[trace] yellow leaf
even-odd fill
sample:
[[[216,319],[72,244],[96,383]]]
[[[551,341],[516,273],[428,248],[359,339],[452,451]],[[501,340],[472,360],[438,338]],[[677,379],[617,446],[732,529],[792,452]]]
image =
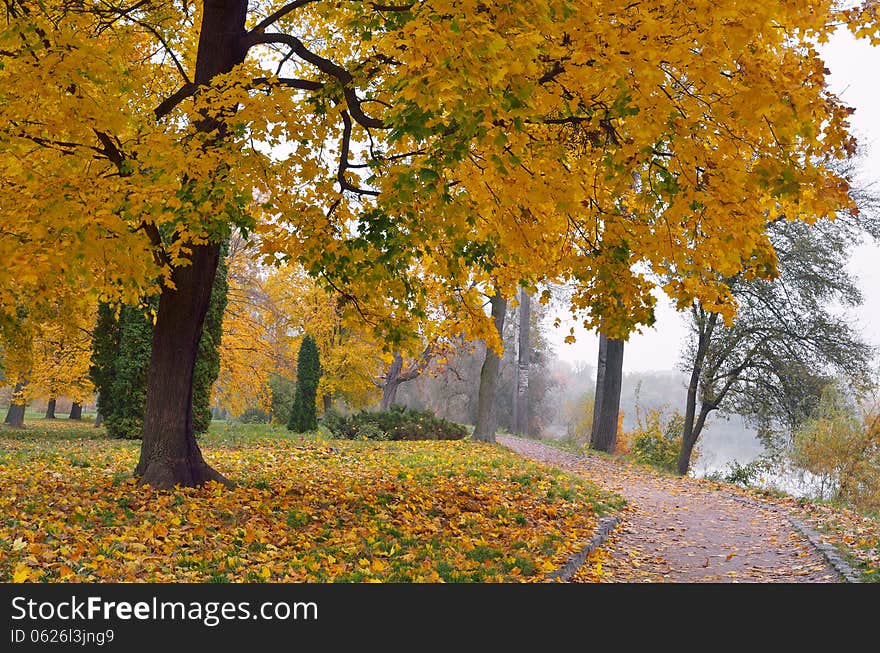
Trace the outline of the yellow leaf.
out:
[[[31,570],[28,566],[23,563],[19,563],[15,568],[13,575],[13,583],[22,583],[27,581],[31,576]]]

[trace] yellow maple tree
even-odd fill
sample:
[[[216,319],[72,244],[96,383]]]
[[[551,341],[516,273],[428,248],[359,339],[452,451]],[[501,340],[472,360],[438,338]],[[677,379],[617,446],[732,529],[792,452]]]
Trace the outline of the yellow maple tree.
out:
[[[842,14],[831,0],[778,0],[746,5],[736,0],[672,0],[589,2],[571,0],[374,2],[205,0],[199,4],[154,0],[126,7],[100,2],[8,0],[0,33],[0,261],[0,309],[11,316],[10,284],[27,284],[36,303],[55,279],[87,283],[94,298],[135,300],[151,284],[160,291],[141,459],[135,471],[143,482],[159,487],[224,479],[203,460],[192,432],[188,398],[198,338],[222,244],[233,229],[258,233],[264,257],[289,259],[382,318],[391,341],[419,338],[431,310],[441,310],[469,338],[493,339],[490,321],[477,299],[490,287],[511,298],[520,282],[571,280],[576,284],[572,308],[590,327],[602,323],[611,337],[652,321],[655,274],[668,277],[664,290],[682,304],[695,299],[730,316],[735,306],[717,274],[773,275],[774,257],[763,228],[775,216],[811,220],[848,208],[847,183],[826,165],[853,150],[845,108],[826,87],[824,66],[814,46],[844,19],[857,33],[873,14]]]

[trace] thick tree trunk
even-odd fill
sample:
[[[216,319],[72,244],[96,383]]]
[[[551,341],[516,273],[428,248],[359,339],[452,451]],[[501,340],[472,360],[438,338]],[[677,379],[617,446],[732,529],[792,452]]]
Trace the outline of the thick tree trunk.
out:
[[[393,360],[386,375],[380,407],[380,410],[384,411],[389,410],[396,400],[397,391],[401,381],[400,376],[402,371],[403,363],[402,355],[398,352],[394,352],[393,356]]]
[[[55,411],[56,407],[56,403],[57,403],[55,398],[51,398],[47,403],[47,406],[45,414],[45,419],[56,419]]]
[[[26,384],[24,383],[18,383],[14,387],[10,404],[5,418],[4,423],[12,427],[19,428],[23,427],[25,410],[25,403],[17,403],[17,398],[20,402],[21,394]]]
[[[192,266],[175,268],[172,277],[176,290],[162,289],[154,332],[147,390],[143,437],[140,459],[135,471],[140,483],[167,489],[175,485],[190,486],[213,480],[228,483],[220,474],[211,469],[203,459],[194,435],[192,408],[192,381],[200,334],[209,299],[220,250],[219,243],[192,247]]]
[[[82,420],[82,407],[81,403],[77,402],[73,402],[70,411],[69,415],[69,419],[74,420]]]
[[[103,424],[103,416],[99,409],[96,413],[93,426],[96,428],[99,427]]]
[[[477,420],[473,435],[474,440],[494,443],[497,424],[495,412],[495,402],[497,383],[501,357],[488,347],[481,371],[477,412]],[[491,299],[491,315],[498,333],[503,335],[503,325],[508,301],[496,293]]]
[[[624,347],[624,341],[609,338],[604,334],[600,334],[600,343],[597,370],[597,383],[594,408],[594,416],[591,435],[591,448],[613,454],[616,443],[622,378],[622,370]]]
[[[525,435],[529,434],[529,397],[530,345],[530,296],[525,289],[520,289],[519,318],[518,355],[516,373],[513,425],[514,432]]]
[[[140,482],[163,490],[177,485],[192,486],[213,480],[228,484],[227,480],[204,461],[194,435],[192,407],[193,375],[199,342],[220,257],[221,243],[191,245],[190,265],[175,267],[171,279],[175,290],[163,287],[154,331],[147,390],[141,457],[134,472]],[[245,23],[248,0],[205,0],[195,66],[194,84],[207,85],[214,76],[228,72],[245,58]],[[224,137],[226,128],[217,117],[206,116],[195,124],[199,131],[216,134],[216,140]]]

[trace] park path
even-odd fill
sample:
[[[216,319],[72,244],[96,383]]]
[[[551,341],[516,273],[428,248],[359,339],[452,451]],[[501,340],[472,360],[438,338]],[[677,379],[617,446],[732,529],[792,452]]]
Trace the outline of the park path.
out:
[[[622,515],[622,520],[605,543],[587,561],[574,577],[573,581],[707,583],[740,582],[842,582],[841,576],[775,506],[747,498],[721,484],[698,479],[666,476],[595,454],[579,456],[537,441],[508,436],[498,436],[499,442],[522,456],[581,476],[594,484],[623,496],[629,502]]]

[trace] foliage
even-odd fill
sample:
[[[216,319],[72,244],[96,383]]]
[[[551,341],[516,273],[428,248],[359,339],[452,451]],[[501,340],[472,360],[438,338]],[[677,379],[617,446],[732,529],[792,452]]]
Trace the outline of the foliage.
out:
[[[283,424],[287,424],[290,418],[292,405],[293,405],[296,387],[296,381],[277,374],[270,374],[269,382],[269,386],[271,393],[271,415],[273,423]]]
[[[880,513],[880,410],[876,405],[860,414],[858,406],[832,383],[824,390],[819,404],[814,415],[803,423],[794,433],[791,457],[795,465],[819,477],[824,488],[828,488],[834,500],[846,503],[858,509]]]
[[[236,419],[236,421],[246,424],[258,424],[256,423],[264,424],[270,422],[270,416],[265,411],[258,407],[252,407],[247,409],[240,415]]]
[[[349,439],[392,440],[458,440],[467,436],[468,432],[463,426],[435,416],[431,411],[421,411],[408,409],[402,406],[395,406],[388,410],[374,412],[363,410],[348,417],[334,416],[329,420],[325,420],[324,424],[334,436]]]
[[[566,402],[565,406],[566,418],[566,434],[569,440],[585,445],[589,443],[591,434],[594,414],[595,398],[595,392],[587,392]]]
[[[15,284],[31,290],[60,278],[89,281],[91,293],[134,302],[186,263],[190,245],[223,240],[232,228],[263,232],[265,254],[302,260],[311,275],[323,274],[398,333],[410,330],[393,318],[426,314],[427,298],[438,290],[474,339],[489,333],[474,297],[493,274],[508,297],[522,277],[569,276],[579,285],[573,304],[594,327],[603,318],[621,329],[653,320],[652,278],[638,264],[673,274],[664,287],[681,303],[697,297],[731,315],[732,296],[707,269],[727,278],[742,271],[770,275],[775,260],[762,230],[767,218],[815,219],[848,204],[845,181],[825,166],[852,148],[843,105],[829,92],[815,47],[843,19],[833,3],[773,0],[741,17],[736,0],[588,5],[565,0],[485,4],[444,0],[393,10],[368,3],[303,2],[275,12],[283,3],[231,3],[227,10],[240,16],[240,57],[193,84],[199,43],[219,36],[200,33],[204,4],[147,3],[134,10],[50,1],[31,11],[26,0],[5,4],[0,67],[2,150],[0,206],[16,218],[0,240],[2,310]],[[857,13],[847,19],[857,33],[872,20]],[[273,146],[296,143],[290,155],[270,156]],[[365,162],[346,159],[349,152],[363,153]]]
[[[629,451],[636,461],[656,467],[665,471],[675,473],[681,446],[683,417],[677,410],[659,409],[650,410],[644,416],[637,404],[636,411],[637,425],[633,430],[625,434],[625,440],[628,444]]]
[[[303,339],[299,349],[296,386],[293,403],[290,411],[290,415],[287,425],[289,429],[297,433],[302,433],[317,430],[317,412],[316,403],[318,386],[321,374],[321,368],[318,350],[314,340],[311,336],[306,335]]]
[[[372,443],[339,441],[328,447],[319,441],[285,436],[283,431],[264,426],[243,430],[232,444],[222,427],[202,439],[203,447],[241,482],[229,491],[217,485],[166,491],[137,486],[122,470],[132,469],[137,453],[134,442],[102,439],[90,428],[30,429],[20,434],[0,432],[0,581],[59,582],[493,582],[541,581],[547,573],[560,566],[592,536],[599,515],[619,505],[619,499],[579,479],[527,461],[503,449],[466,442]]]

